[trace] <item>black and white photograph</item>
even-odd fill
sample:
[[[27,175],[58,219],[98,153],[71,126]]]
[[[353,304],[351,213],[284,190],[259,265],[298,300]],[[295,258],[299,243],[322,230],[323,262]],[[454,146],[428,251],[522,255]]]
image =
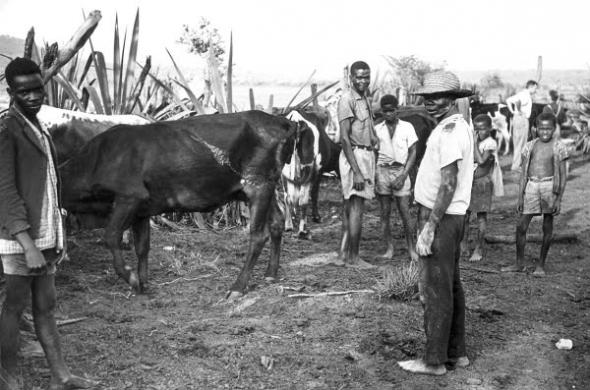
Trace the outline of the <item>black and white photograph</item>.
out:
[[[53,0],[0,0],[0,390],[437,390],[590,390],[590,202],[586,197],[590,192],[590,4],[573,0],[323,1]]]

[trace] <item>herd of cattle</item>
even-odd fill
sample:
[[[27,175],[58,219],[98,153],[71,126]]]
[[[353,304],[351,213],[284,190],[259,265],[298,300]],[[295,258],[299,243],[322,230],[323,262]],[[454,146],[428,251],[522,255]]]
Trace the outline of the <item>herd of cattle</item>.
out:
[[[39,120],[52,134],[56,148],[62,184],[63,207],[76,216],[83,227],[105,227],[105,241],[112,254],[116,273],[138,292],[144,291],[148,278],[148,255],[150,247],[150,217],[171,211],[208,212],[232,200],[246,201],[250,209],[250,243],[245,263],[237,279],[230,288],[229,295],[238,296],[245,292],[253,268],[268,238],[271,242],[270,260],[265,276],[271,280],[277,277],[282,236],[285,226],[285,218],[275,193],[281,180],[285,188],[287,204],[294,206],[299,219],[299,235],[304,238],[309,234],[306,225],[307,206],[311,203],[313,221],[319,221],[318,198],[319,183],[323,173],[337,171],[340,146],[327,136],[326,127],[331,119],[327,112],[310,109],[278,116],[257,111],[197,116],[181,120],[153,122],[138,116],[101,116],[61,110],[45,105],[38,115]],[[413,124],[418,136],[417,157],[418,164],[424,153],[427,139],[436,123],[421,107],[405,108],[399,110],[399,117]],[[472,114],[489,113],[494,119],[500,137],[509,145],[509,111],[500,105],[472,103]],[[121,250],[122,235],[127,228],[132,230],[138,263],[137,271],[125,264]],[[288,226],[292,220],[287,212]]]

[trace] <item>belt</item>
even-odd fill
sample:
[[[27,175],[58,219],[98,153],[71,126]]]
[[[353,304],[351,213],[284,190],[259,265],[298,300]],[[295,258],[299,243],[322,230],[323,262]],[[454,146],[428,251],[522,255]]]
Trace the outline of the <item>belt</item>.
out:
[[[545,177],[541,178],[533,176],[530,176],[528,179],[529,181],[534,182],[548,182],[553,180],[553,176],[549,177]]]
[[[404,167],[404,164],[402,164],[398,162],[396,162],[392,163],[378,164],[379,166],[384,167]]]
[[[359,145],[352,145],[352,148],[355,149],[361,149],[369,151],[376,151],[376,149],[375,148],[371,146]]]

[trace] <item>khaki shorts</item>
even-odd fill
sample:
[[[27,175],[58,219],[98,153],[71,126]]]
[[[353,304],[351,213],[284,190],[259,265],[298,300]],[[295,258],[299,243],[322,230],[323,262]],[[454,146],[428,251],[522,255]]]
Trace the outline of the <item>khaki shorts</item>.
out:
[[[365,185],[363,191],[358,191],[353,188],[353,171],[342,150],[339,159],[339,165],[343,194],[345,199],[349,199],[352,194],[366,199],[374,199],[375,171],[375,152],[373,151],[357,148],[353,148],[354,155],[359,168],[365,179]]]
[[[553,193],[553,180],[541,181],[533,181],[529,180],[526,185],[524,196],[523,209],[523,214],[551,214],[555,197]]]
[[[407,176],[401,189],[393,189],[393,182],[402,174],[404,169],[403,165],[397,165],[395,166],[377,166],[376,182],[376,186],[375,190],[376,194],[386,196],[395,196],[397,197],[410,196],[411,192],[411,185],[409,176]]]
[[[56,252],[55,248],[50,248],[52,249],[43,250],[42,253],[48,265],[48,266],[40,270],[33,272],[27,267],[24,254],[0,255],[4,272],[6,275],[29,276],[51,275],[56,273],[56,265],[62,257],[61,254]]]

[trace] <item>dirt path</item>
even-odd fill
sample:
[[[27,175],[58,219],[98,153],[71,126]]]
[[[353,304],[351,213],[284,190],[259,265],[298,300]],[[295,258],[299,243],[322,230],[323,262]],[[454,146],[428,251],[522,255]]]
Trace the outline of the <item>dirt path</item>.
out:
[[[556,219],[556,230],[575,230],[581,239],[574,244],[554,244],[548,262],[549,276],[539,281],[529,274],[507,275],[473,269],[474,265],[464,262],[462,275],[467,296],[467,346],[472,365],[438,378],[410,375],[397,368],[396,361],[420,355],[423,348],[422,309],[418,302],[379,301],[374,294],[364,293],[303,299],[288,297],[291,293],[373,289],[382,275],[381,271],[360,271],[325,264],[326,253],[336,250],[340,228],[338,215],[339,199],[336,181],[323,184],[322,200],[323,223],[313,226],[313,241],[299,241],[287,234],[283,250],[281,274],[283,279],[277,284],[265,284],[263,277],[269,250],[264,251],[254,273],[250,292],[237,302],[227,303],[222,297],[236,276],[247,249],[247,235],[241,230],[213,233],[155,231],[153,235],[150,268],[151,294],[136,297],[114,276],[107,249],[97,244],[98,232],[82,234],[72,242],[71,261],[63,266],[57,278],[60,318],[89,317],[84,321],[61,328],[67,358],[74,371],[102,380],[105,389],[517,389],[590,389],[590,291],[588,187],[590,183],[588,164],[574,167],[563,203],[563,214]],[[384,248],[379,236],[378,207],[374,201],[368,207],[361,251],[365,259],[379,265],[398,265],[406,256],[400,224],[395,225],[396,259],[388,264],[375,258]],[[508,195],[496,203],[490,222],[492,234],[513,234],[515,223],[514,176],[506,176]],[[49,375],[43,358],[26,358],[24,372],[34,372],[27,380],[28,388],[46,388]],[[475,267],[494,271],[513,260],[513,245],[494,245],[489,247],[489,260]],[[558,350],[554,344],[559,338],[573,339],[574,348],[570,351]],[[529,244],[526,255],[531,259],[538,256],[538,245]],[[316,265],[295,265],[297,260],[319,257]],[[538,220],[530,231],[540,232]]]

